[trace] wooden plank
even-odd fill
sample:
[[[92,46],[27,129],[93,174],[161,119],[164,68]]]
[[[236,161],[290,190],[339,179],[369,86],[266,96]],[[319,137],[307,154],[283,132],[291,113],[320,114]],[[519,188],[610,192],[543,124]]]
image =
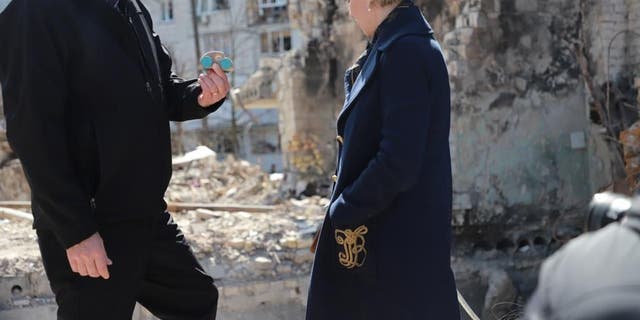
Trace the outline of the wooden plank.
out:
[[[276,206],[252,205],[224,204],[202,203],[184,203],[168,202],[168,211],[194,210],[201,209],[206,209],[214,211],[237,212],[260,213],[265,213],[270,212],[275,210]]]
[[[29,201],[0,201],[0,207],[6,208],[19,209],[30,209],[31,207],[31,202]]]
[[[168,202],[168,211],[174,211],[189,210],[206,209],[214,211],[237,212],[260,213],[264,213],[274,211],[276,206],[258,205],[223,204],[209,203],[190,203]],[[15,209],[30,209],[32,204],[28,201],[0,201],[0,207]]]
[[[0,217],[4,218],[15,219],[31,221],[33,221],[33,216],[29,213],[10,208],[0,207]]]
[[[207,209],[200,208],[195,211],[198,216],[205,218],[219,218],[225,215],[223,213],[219,211],[215,211]]]

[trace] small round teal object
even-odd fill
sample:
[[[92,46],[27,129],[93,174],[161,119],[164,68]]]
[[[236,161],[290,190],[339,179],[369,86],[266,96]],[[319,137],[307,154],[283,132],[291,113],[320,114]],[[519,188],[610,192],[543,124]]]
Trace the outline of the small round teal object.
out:
[[[229,69],[233,68],[233,63],[231,59],[226,57],[219,61],[220,67],[225,71],[231,70]]]
[[[214,64],[214,59],[209,56],[203,56],[201,60],[201,64],[204,69],[210,69],[212,68]]]

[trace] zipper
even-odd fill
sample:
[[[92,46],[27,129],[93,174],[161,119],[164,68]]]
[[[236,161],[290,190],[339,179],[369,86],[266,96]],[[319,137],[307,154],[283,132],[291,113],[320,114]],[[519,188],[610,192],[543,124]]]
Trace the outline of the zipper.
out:
[[[154,99],[154,97],[151,83],[151,79],[153,79],[153,71],[149,70],[149,66],[147,65],[143,50],[141,46],[139,37],[133,25],[132,19],[125,13],[121,13],[122,21],[126,25],[130,36],[128,40],[131,40],[135,42],[135,46],[137,49],[139,62],[137,63],[145,82],[145,89],[152,99]]]
[[[135,47],[137,48],[140,71],[141,71],[145,80],[145,87],[147,92],[153,97],[152,87],[150,83],[151,73],[152,73],[146,63],[144,55],[140,46],[139,40],[138,36],[133,27],[130,19],[126,19],[125,22],[127,24],[129,32],[131,33],[135,42]]]
[[[153,98],[154,98],[153,92],[151,84],[151,79],[153,79],[153,71],[149,70],[143,50],[140,43],[140,38],[133,25],[132,17],[125,17],[124,21],[127,25],[130,33],[133,37],[138,53],[139,64],[141,64],[140,68],[142,72],[145,79],[145,88],[148,94]]]
[[[144,35],[140,35],[137,29],[134,25],[133,19],[130,15],[130,26],[138,41],[138,45],[143,64],[148,73],[147,84],[148,91],[153,95],[150,86],[149,82],[153,82],[155,77],[156,78],[160,96],[160,100],[164,102],[164,89],[162,86],[162,80],[159,62],[157,55],[157,47],[155,46],[153,37],[145,15],[138,5],[137,0],[131,0],[136,13],[135,15],[144,29]],[[151,51],[151,57],[148,58],[143,47],[143,39],[148,40],[149,51]],[[150,62],[154,66],[149,66]]]
[[[152,77],[152,73],[147,64],[145,56],[142,48],[140,42],[140,38],[134,28],[132,24],[133,22],[129,18],[129,26],[130,30],[133,34],[136,40],[136,46],[138,49],[139,60],[142,65],[143,72],[145,77],[145,85],[148,93],[152,94],[152,88],[151,90],[150,80]]]

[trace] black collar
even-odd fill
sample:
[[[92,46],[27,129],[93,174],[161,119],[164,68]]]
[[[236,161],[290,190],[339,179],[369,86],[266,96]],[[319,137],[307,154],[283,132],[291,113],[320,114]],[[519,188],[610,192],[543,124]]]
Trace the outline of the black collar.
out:
[[[376,31],[372,40],[371,44],[376,47],[381,51],[385,50],[393,43],[400,38],[409,35],[414,35],[433,36],[433,30],[422,14],[419,8],[410,0],[405,0],[398,5],[380,25]]]
[[[119,2],[119,0],[106,0],[107,4],[111,7],[114,8],[116,8]]]

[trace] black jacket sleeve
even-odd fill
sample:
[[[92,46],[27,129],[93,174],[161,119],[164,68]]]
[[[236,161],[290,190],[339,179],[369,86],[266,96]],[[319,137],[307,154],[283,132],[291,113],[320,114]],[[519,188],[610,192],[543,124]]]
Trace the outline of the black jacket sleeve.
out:
[[[0,82],[3,88],[8,140],[21,161],[33,194],[39,199],[39,206],[58,239],[68,248],[91,236],[97,229],[92,213],[89,195],[81,186],[70,156],[72,152],[67,144],[70,124],[67,117],[69,97],[66,78],[68,77],[66,65],[70,57],[70,42],[65,40],[64,23],[57,13],[54,2],[39,0],[14,0],[0,16]]]
[[[171,71],[172,64],[171,59],[166,49],[160,45],[159,37],[155,36],[157,46],[159,53],[159,62],[162,70],[165,92],[165,97],[170,111],[169,115],[171,121],[184,121],[203,118],[219,109],[226,99],[223,99],[215,104],[207,107],[201,107],[198,102],[198,97],[202,91],[200,86],[195,79],[189,80],[185,80],[179,77]]]
[[[172,61],[169,53],[162,44],[158,35],[154,32],[153,36],[163,83],[165,90],[165,98],[167,102],[169,110],[169,116],[171,121],[184,121],[203,118],[217,110],[224,103],[226,98],[213,105],[206,107],[201,107],[198,102],[198,97],[202,91],[196,79],[186,80],[181,78],[172,72]],[[144,8],[146,17],[150,25],[153,25],[149,12]]]

